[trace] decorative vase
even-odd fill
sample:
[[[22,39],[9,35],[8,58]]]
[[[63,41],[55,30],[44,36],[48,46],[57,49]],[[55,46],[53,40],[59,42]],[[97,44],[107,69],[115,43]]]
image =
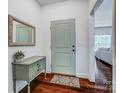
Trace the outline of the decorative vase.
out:
[[[21,59],[15,59],[15,62],[21,62]]]

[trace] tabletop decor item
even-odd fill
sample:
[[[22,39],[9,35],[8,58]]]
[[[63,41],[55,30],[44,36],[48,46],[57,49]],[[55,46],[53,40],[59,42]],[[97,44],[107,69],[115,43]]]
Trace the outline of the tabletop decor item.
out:
[[[13,56],[15,62],[21,62],[21,60],[25,57],[24,52],[20,51],[17,51]]]

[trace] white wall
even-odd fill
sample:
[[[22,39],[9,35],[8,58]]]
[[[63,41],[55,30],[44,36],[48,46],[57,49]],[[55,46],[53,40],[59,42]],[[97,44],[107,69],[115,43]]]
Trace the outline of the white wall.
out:
[[[112,26],[112,0],[103,0],[102,4],[100,6],[95,13],[95,27],[102,26]]]
[[[89,65],[88,58],[89,60],[88,51],[88,20],[88,0],[68,0],[70,1],[66,1],[59,3],[53,4],[41,7],[41,26],[43,32],[44,44],[45,45],[43,49],[44,49],[43,53],[47,56],[47,71],[50,72],[51,72],[50,63],[51,65],[51,55],[50,46],[51,40],[50,23],[51,21],[56,20],[66,19],[75,18],[76,20],[76,72],[77,74],[75,75],[79,76],[88,77],[89,75]]]
[[[89,0],[88,4],[89,2],[89,16],[88,14],[89,20],[89,25],[88,23],[89,29],[88,28],[89,32],[89,36],[88,34],[89,38],[89,48],[88,46],[89,50],[88,52],[89,54],[89,77],[90,81],[95,82],[95,69],[96,65],[95,61],[96,63],[95,59],[94,46],[94,31],[95,33],[94,28],[95,23],[94,18],[94,9],[93,9],[95,6],[95,2],[96,4],[97,0]],[[91,13],[92,11],[92,15],[90,15]]]
[[[91,81],[95,82],[95,66],[96,64],[95,61],[96,63],[95,59],[94,46],[94,32],[95,34],[94,27],[94,15],[89,15],[89,74],[90,76],[89,77]]]
[[[8,83],[9,91],[8,89],[9,93],[13,93],[13,88],[12,73],[12,64],[11,66],[12,60],[13,62],[12,56],[16,51],[21,50],[25,52],[26,56],[26,57],[36,55],[42,55],[42,45],[41,38],[42,40],[41,34],[42,30],[41,32],[40,22],[41,23],[40,17],[41,19],[40,15],[41,13],[40,9],[41,9],[35,1],[36,0],[11,0],[7,1],[9,2],[9,8],[8,6],[9,11],[8,11],[10,15],[14,16],[18,18],[23,21],[28,23],[31,24],[36,27],[36,46],[18,47],[9,47],[8,56],[9,56],[8,60],[9,58],[8,68],[9,72],[8,70],[9,76],[8,74],[9,78],[8,77],[9,85]]]

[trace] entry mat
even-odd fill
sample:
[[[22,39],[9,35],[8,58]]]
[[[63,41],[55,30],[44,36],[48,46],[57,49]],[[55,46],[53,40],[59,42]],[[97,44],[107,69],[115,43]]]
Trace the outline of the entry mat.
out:
[[[74,87],[80,88],[80,85],[79,78],[75,77],[67,76],[58,75],[54,75],[50,82],[53,83],[61,85],[64,85]]]

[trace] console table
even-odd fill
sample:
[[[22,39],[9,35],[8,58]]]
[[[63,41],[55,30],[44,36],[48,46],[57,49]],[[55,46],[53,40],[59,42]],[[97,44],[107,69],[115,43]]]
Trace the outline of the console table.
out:
[[[36,77],[44,70],[45,72],[45,79],[46,77],[46,57],[44,56],[34,56],[32,57],[31,57],[24,59],[20,62],[14,62],[12,63],[13,69],[13,79],[14,85],[13,83],[14,87],[14,93],[16,93],[16,80],[23,80],[27,82],[28,84],[28,93],[30,93],[30,82]]]

